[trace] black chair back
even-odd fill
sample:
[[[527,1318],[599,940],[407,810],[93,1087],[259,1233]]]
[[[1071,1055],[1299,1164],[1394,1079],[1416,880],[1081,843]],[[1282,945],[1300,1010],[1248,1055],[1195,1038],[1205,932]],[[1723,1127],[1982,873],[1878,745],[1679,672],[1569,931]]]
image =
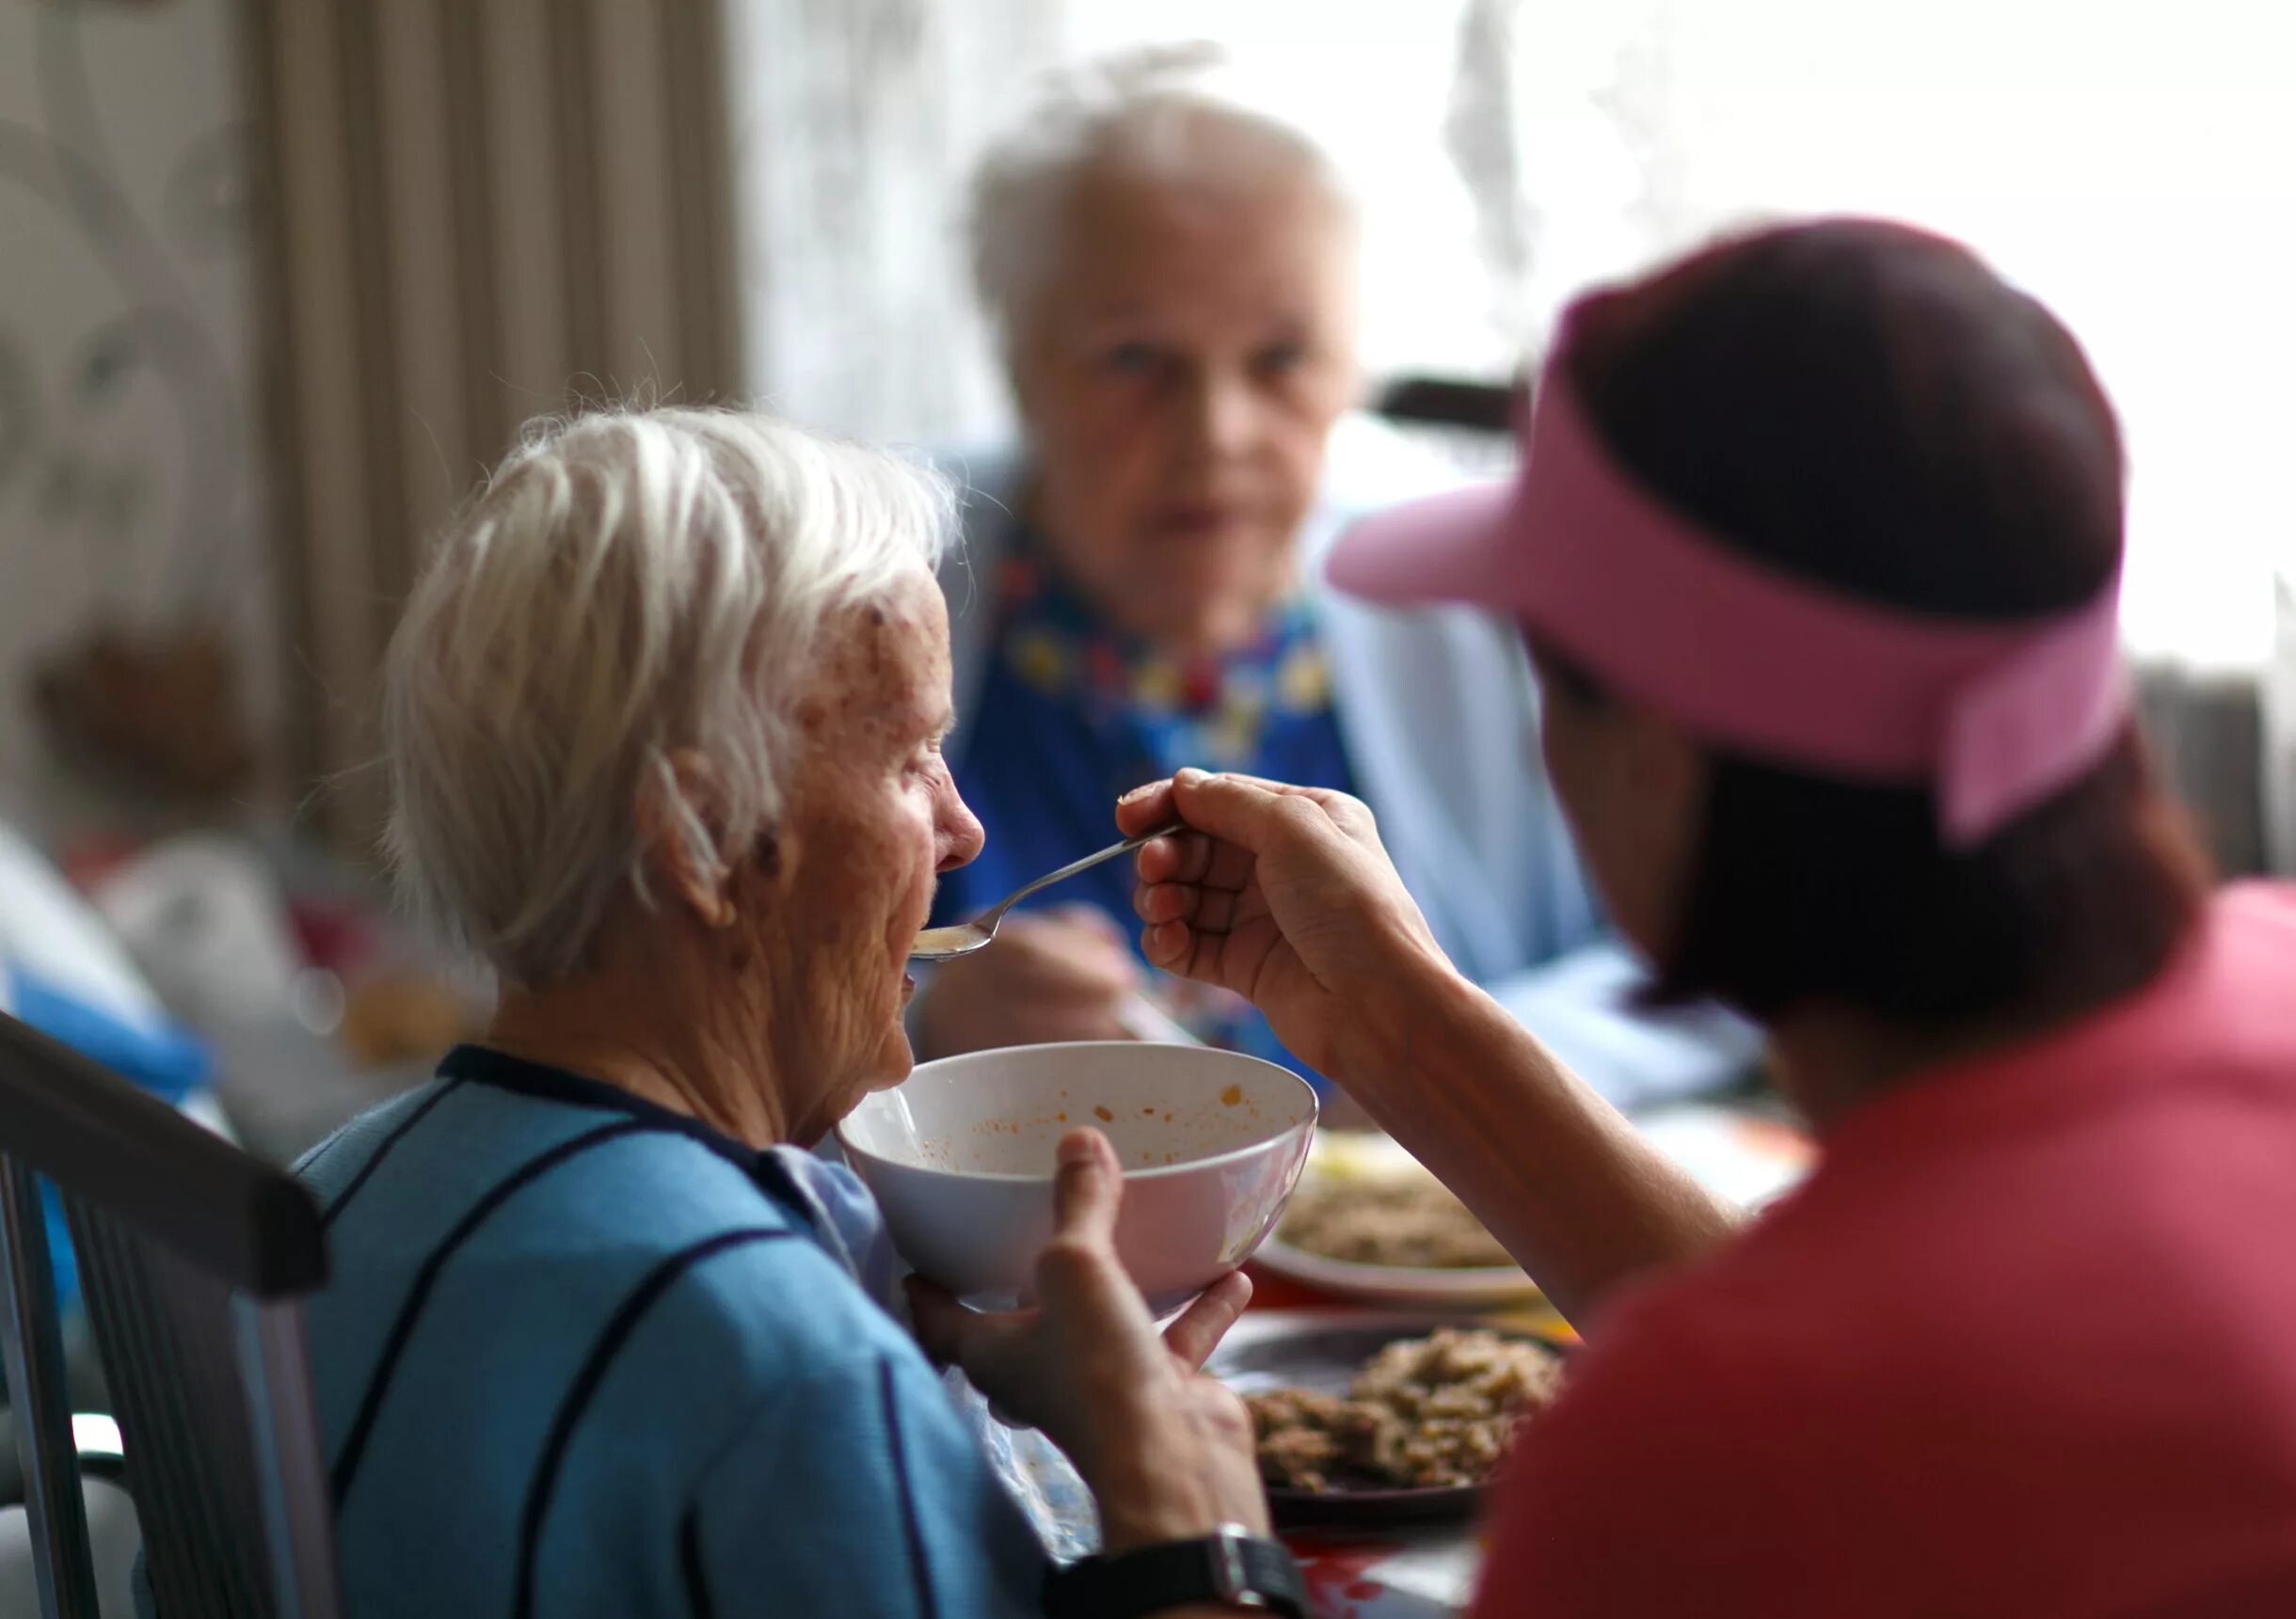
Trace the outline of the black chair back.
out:
[[[159,1099],[12,1019],[0,1014],[0,1257],[7,1270],[5,1349],[45,1619],[97,1619],[93,1579],[65,1390],[53,1276],[37,1186],[42,1177],[58,1188],[72,1230],[90,1327],[105,1365],[145,1547],[146,1567],[160,1619],[334,1619],[340,1611],[329,1502],[303,1341],[301,1298],[325,1282],[325,1247],[317,1207],[299,1183],[193,1123]]]

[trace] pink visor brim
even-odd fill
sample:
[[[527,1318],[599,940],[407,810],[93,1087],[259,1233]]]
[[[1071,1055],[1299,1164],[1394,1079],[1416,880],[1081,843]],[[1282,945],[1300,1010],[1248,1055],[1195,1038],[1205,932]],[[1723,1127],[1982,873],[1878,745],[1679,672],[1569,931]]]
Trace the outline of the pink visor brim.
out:
[[[1512,483],[1466,489],[1381,513],[1356,525],[1332,549],[1326,571],[1335,588],[1370,599],[1398,604],[1469,603],[1527,626],[1623,693],[1663,711],[1706,740],[1759,757],[1855,782],[1932,786],[1947,843],[1967,847],[2065,786],[2097,760],[2126,723],[2127,691],[2117,652],[2117,578],[2082,607],[2038,621],[1972,622],[1912,613],[1848,597],[1761,563],[1663,503],[1618,468],[1580,411],[1565,367],[1551,360],[1531,420],[1523,473]]]

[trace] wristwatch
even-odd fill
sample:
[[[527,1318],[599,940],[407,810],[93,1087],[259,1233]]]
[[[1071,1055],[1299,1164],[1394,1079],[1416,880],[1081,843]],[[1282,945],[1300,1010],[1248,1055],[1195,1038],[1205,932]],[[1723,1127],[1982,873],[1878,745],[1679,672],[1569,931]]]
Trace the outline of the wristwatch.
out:
[[[1286,1619],[1308,1619],[1307,1594],[1291,1553],[1278,1543],[1255,1537],[1240,1525],[1227,1524],[1204,1538],[1156,1545],[1111,1557],[1089,1556],[1047,1575],[1044,1604],[1049,1619],[1137,1619],[1188,1604],[1221,1603],[1244,1611],[1273,1613]]]

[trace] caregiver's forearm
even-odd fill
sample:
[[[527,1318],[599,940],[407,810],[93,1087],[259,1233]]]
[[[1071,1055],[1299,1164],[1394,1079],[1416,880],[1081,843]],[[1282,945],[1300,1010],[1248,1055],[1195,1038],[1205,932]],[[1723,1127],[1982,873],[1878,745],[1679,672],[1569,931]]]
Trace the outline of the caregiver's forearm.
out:
[[[1582,1325],[1610,1288],[1641,1271],[1689,1256],[1729,1236],[1743,1216],[1738,1209],[1714,1197],[1650,1146],[1618,1112],[1567,1071],[1491,996],[1455,975],[1425,984],[1406,1001],[1364,1072],[1332,1074],[1380,1124],[1459,1196],[1567,1316]]]

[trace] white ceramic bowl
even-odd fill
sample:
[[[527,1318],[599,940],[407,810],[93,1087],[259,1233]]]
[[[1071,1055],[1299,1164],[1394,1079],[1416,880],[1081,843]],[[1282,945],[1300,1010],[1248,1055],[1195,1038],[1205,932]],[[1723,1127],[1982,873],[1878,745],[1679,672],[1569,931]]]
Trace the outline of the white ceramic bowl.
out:
[[[898,1251],[914,1268],[978,1309],[1010,1309],[1028,1294],[1035,1260],[1049,1237],[1056,1144],[1070,1130],[1090,1124],[1108,1136],[1125,1171],[1116,1243],[1122,1259],[1157,1315],[1175,1309],[1245,1261],[1271,1231],[1297,1181],[1314,1135],[1317,1105],[1312,1087],[1284,1069],[1258,1059],[1198,1046],[1099,1041],[984,1051],[920,1065],[901,1087],[869,1097],[837,1130],[847,1160],[873,1192]]]

